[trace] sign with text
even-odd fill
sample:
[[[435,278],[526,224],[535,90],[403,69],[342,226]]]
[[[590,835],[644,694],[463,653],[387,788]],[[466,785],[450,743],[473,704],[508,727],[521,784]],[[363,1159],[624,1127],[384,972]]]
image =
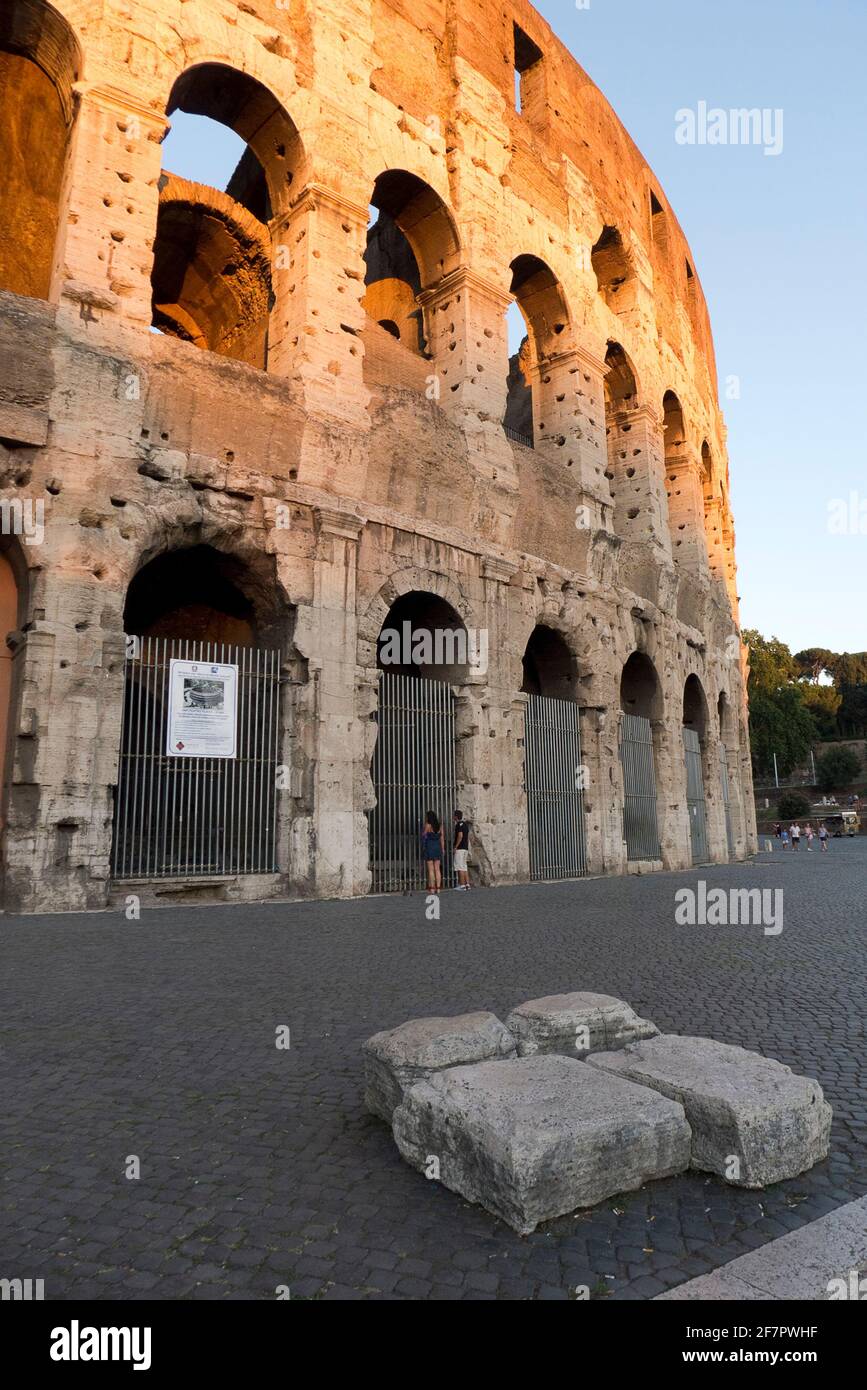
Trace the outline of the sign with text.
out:
[[[186,757],[233,758],[236,754],[238,664],[220,664],[171,658],[169,680],[169,707],[166,751],[169,756]]]

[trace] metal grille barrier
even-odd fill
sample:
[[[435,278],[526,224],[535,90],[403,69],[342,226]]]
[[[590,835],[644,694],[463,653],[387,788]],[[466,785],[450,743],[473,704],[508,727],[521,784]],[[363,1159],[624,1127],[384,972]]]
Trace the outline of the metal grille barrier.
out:
[[[189,878],[275,872],[279,717],[280,651],[182,639],[141,637],[127,642],[134,652],[125,661],[125,688],[118,783],[115,797],[112,873],[115,880]],[[237,666],[236,750],[233,758],[171,756],[166,753],[170,664],[172,659]]]
[[[370,861],[373,892],[406,892],[426,886],[421,842],[425,813],[431,809],[439,816],[444,830],[445,854],[442,870],[444,887],[455,882],[452,864],[453,816],[456,801],[454,693],[448,683],[383,671],[381,675],[377,716],[378,732],[371,769],[377,804],[369,812]]]
[[[570,701],[530,695],[527,702],[525,721],[525,782],[527,799],[531,879],[536,880],[574,878],[586,874],[583,783],[578,704]]]
[[[683,733],[687,779],[687,803],[689,815],[692,854],[693,864],[700,864],[708,862],[706,807],[703,780],[701,742],[696,730],[684,726]]]
[[[652,728],[649,719],[624,713],[621,718],[620,735],[620,752],[624,781],[623,831],[629,861],[661,859],[657,814],[657,795],[654,762]]]

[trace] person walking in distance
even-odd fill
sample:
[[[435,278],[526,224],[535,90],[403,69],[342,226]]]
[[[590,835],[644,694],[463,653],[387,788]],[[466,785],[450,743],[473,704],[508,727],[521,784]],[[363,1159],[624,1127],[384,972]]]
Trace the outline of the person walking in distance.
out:
[[[800,826],[798,823],[794,823],[790,828],[790,834],[793,850],[797,851],[799,847],[801,832]]]
[[[464,819],[461,811],[457,808],[454,812],[454,864],[458,879],[455,891],[469,891],[470,887],[468,871],[468,857],[470,826],[470,822]]]
[[[823,853],[826,853],[828,848],[828,839],[829,837],[827,828],[823,822],[819,828],[818,833],[821,845],[821,849]]]
[[[423,855],[425,863],[427,888],[431,892],[438,894],[442,885],[442,862],[444,854],[444,840],[442,826],[436,813],[430,810],[426,812],[422,840]]]
[[[782,848],[789,848],[790,846],[789,832],[783,827],[781,834]]]
[[[814,833],[811,822],[807,822],[805,826],[804,831],[807,843],[807,852],[812,852],[813,846]]]

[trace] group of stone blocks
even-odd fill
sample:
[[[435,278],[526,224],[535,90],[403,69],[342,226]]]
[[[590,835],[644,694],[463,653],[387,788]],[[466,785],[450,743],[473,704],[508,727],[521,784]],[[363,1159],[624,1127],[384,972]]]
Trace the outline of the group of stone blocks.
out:
[[[508,1014],[505,1025],[490,1012],[414,1020],[370,1038],[364,1045],[367,1108],[390,1124],[401,1155],[413,1166],[504,1220],[522,1234],[545,1221],[690,1168],[711,1172],[736,1185],[755,1189],[800,1174],[828,1155],[832,1114],[818,1083],[756,1053],[703,1038],[664,1035],[623,1001],[594,993],[572,993],[529,1001]]]

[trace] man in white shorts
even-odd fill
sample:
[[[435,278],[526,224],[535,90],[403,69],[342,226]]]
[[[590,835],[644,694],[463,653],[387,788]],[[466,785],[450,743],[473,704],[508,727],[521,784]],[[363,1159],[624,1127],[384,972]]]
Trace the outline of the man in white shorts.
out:
[[[463,819],[462,812],[456,809],[454,813],[454,865],[458,878],[457,891],[469,891],[468,858],[470,823]]]

